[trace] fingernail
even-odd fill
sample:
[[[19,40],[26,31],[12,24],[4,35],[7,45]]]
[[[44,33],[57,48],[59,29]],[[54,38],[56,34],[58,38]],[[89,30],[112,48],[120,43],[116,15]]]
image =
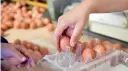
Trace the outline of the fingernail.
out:
[[[27,59],[24,57],[23,57],[19,60],[24,61]]]
[[[76,43],[77,42],[72,42],[71,45],[73,47],[75,47]]]

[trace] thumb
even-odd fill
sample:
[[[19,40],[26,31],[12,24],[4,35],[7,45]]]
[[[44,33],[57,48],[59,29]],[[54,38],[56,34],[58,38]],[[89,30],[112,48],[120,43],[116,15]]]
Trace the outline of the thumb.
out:
[[[70,44],[72,47],[76,47],[75,46],[80,37],[85,25],[83,22],[79,22],[77,23],[76,23],[73,33],[70,40]],[[82,23],[83,23],[83,24],[82,25]]]

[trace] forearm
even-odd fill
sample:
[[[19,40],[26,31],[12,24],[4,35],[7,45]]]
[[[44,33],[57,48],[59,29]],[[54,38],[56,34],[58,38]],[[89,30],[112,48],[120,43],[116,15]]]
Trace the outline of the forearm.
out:
[[[90,8],[89,11],[90,9],[90,13],[100,13],[113,12],[118,12],[126,10],[128,10],[128,0],[85,0],[82,2],[86,5],[84,5],[85,7],[83,8]]]

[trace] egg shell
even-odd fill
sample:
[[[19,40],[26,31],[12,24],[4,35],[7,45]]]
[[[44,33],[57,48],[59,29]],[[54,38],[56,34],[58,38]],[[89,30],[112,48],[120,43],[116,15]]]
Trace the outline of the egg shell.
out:
[[[50,19],[48,18],[44,18],[43,21],[45,25],[49,24],[50,23]]]
[[[19,23],[15,24],[14,25],[15,30],[16,29],[20,29],[21,28],[21,24]]]
[[[48,49],[49,48],[44,47],[41,47],[40,50],[40,52],[43,58],[46,54],[47,56],[49,52]]]
[[[94,45],[94,39],[92,39],[88,41],[88,47],[93,49],[94,47],[93,43]]]
[[[96,45],[94,49],[96,51],[98,55],[98,56],[102,56],[106,54],[106,49],[101,45]]]
[[[27,8],[24,6],[21,8],[22,12],[27,12]]]
[[[68,28],[66,31],[66,35],[70,37],[72,36],[73,32],[74,29],[72,28]]]
[[[122,46],[120,44],[116,43],[114,44],[113,45],[113,50],[122,50]]]
[[[19,45],[21,44],[21,40],[20,39],[16,39],[14,42],[14,44]]]
[[[35,51],[39,51],[40,50],[40,46],[36,45],[33,45],[32,49]]]
[[[4,31],[6,31],[8,28],[6,24],[1,24],[1,29]]]
[[[35,23],[30,23],[30,28],[32,29],[36,29],[37,28],[37,24]]]
[[[105,48],[107,52],[108,52],[112,51],[113,47],[112,46],[113,44],[111,42],[107,41],[103,41],[103,45]]]
[[[7,21],[5,24],[10,28],[14,27],[13,26],[13,22],[11,21]]]
[[[22,23],[21,26],[22,29],[28,29],[29,28],[29,24],[27,23]]]
[[[24,39],[21,43],[26,49],[27,47],[27,45],[29,42],[25,40]]]
[[[41,61],[42,56],[39,51],[34,51],[32,55],[32,57],[36,64],[40,59]]]
[[[127,53],[128,53],[128,48],[123,48],[123,51]]]
[[[43,13],[47,10],[45,8],[41,7],[40,6],[39,11],[41,13]]]
[[[102,44],[102,40],[99,38],[94,38],[94,45],[93,43],[94,46],[99,45],[100,45]]]
[[[44,27],[44,25],[42,21],[40,20],[36,20],[37,26],[40,27]]]
[[[96,51],[90,48],[86,48],[86,50],[85,48],[82,54],[82,60],[85,61],[85,62],[90,60],[96,58]]]
[[[70,46],[70,38],[67,36],[62,36],[60,40],[60,47],[62,51],[66,51],[66,47],[69,46]]]
[[[48,31],[52,32],[53,30],[54,32],[54,28],[53,24],[49,24],[47,25]]]
[[[3,2],[2,5],[3,7],[7,6],[7,2]]]
[[[32,49],[33,45],[31,42],[28,42],[26,45],[27,50],[28,49]]]

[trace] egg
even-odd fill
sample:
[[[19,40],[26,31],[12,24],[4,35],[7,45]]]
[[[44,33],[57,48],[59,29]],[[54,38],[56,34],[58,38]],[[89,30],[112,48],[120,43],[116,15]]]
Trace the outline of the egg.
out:
[[[54,28],[53,24],[49,24],[47,25],[48,31],[52,32],[53,30],[54,32]]]
[[[3,2],[2,5],[3,7],[7,6],[7,2]]]
[[[68,28],[66,31],[66,35],[70,37],[72,36],[73,32],[74,29],[72,28]]]
[[[49,52],[47,48],[45,47],[41,47],[40,50],[39,50],[43,58],[46,54],[47,56]]]
[[[62,51],[66,51],[66,47],[69,46],[70,46],[70,38],[67,36],[62,36],[60,40],[60,47]]]
[[[32,57],[36,64],[40,59],[41,61],[42,56],[39,51],[34,51],[32,55]]]
[[[99,38],[94,38],[94,45],[93,43],[94,46],[99,45],[100,45],[102,44],[102,40]]]
[[[92,39],[87,42],[89,43],[87,43],[89,48],[94,48],[94,39]]]
[[[127,53],[128,53],[128,48],[123,48],[123,51]]]
[[[32,29],[36,29],[37,28],[37,24],[35,23],[30,23],[30,28]]]
[[[21,24],[21,28],[24,29],[28,29],[29,28],[29,24],[24,22],[24,23]]]
[[[36,20],[37,26],[38,27],[43,27],[44,25],[42,21],[40,20]]]
[[[35,45],[31,48],[35,51],[39,51],[40,47],[37,45]]]
[[[112,51],[113,47],[112,49],[112,43],[108,41],[103,41],[103,45],[105,48],[107,52],[108,52]]]
[[[14,44],[19,45],[21,44],[21,40],[20,39],[16,39],[14,42]]]
[[[4,31],[6,31],[8,28],[6,24],[1,24],[1,29]]]
[[[20,29],[21,28],[21,24],[19,23],[15,24],[14,25],[15,30],[16,29]]]
[[[43,21],[45,25],[49,24],[50,23],[50,19],[48,18],[44,18]]]
[[[11,21],[7,21],[5,24],[10,28],[14,27],[13,26],[13,22]]]
[[[23,45],[26,49],[27,47],[28,42],[25,40],[20,43]]]
[[[30,18],[32,17],[32,11],[28,11],[27,13]]]
[[[90,48],[86,48],[86,50],[85,48],[82,54],[82,60],[84,61],[88,61],[92,59],[96,58],[96,51]]]
[[[114,44],[113,45],[113,50],[122,50],[122,46],[120,44],[116,43]]]
[[[106,54],[106,49],[101,45],[96,45],[94,49],[96,51],[98,55],[98,56],[102,56]]]
[[[27,50],[28,49],[32,49],[33,45],[31,42],[28,42],[26,45]]]
[[[21,9],[22,12],[27,12],[27,9],[24,5]]]
[[[40,13],[44,13],[46,9],[42,7],[40,7],[39,10]]]

